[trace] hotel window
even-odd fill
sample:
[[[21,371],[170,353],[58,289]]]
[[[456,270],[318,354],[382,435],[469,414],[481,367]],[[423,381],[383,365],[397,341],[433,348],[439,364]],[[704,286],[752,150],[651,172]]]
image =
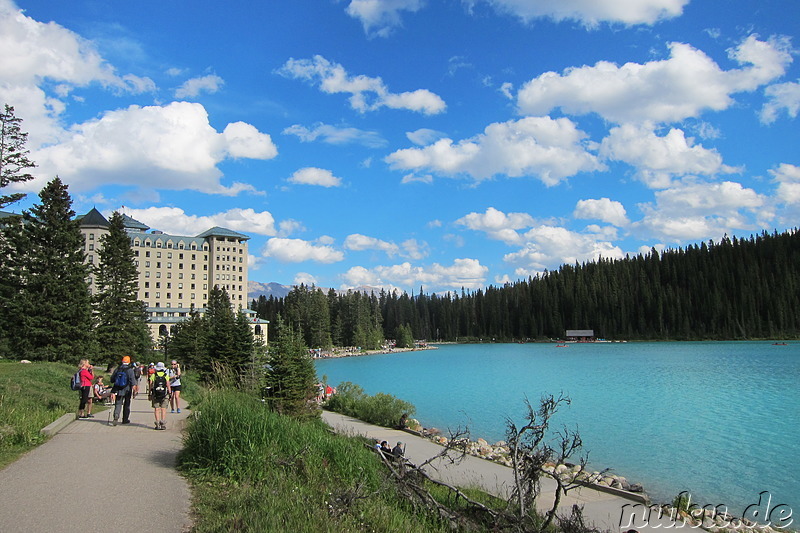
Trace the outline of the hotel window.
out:
[[[171,262],[167,262],[167,268],[170,269],[172,268],[172,264]]]
[[[192,260],[196,260],[196,254],[192,254],[191,258]]]
[[[157,247],[160,248],[162,247],[162,243],[161,241],[157,241],[156,244]]]
[[[138,268],[139,266],[139,261],[136,261],[134,262],[136,267]]]
[[[156,278],[160,278],[161,276],[161,272],[156,272]]]
[[[144,285],[145,288],[149,288],[149,282],[145,282]]]
[[[168,282],[166,285],[167,290],[168,289],[171,289],[171,283]]]
[[[179,263],[178,268],[179,269],[181,270],[184,269],[184,265],[183,263]]]
[[[159,282],[155,282],[155,288],[159,288],[161,287],[161,283]]]
[[[178,279],[183,279],[183,273],[180,273],[179,271],[178,275]]]
[[[196,268],[196,266],[193,262],[191,265],[191,270],[195,270]]]
[[[145,271],[145,277],[148,278],[150,277],[150,271]]]
[[[191,293],[191,299],[194,300],[195,298],[195,293]]]
[[[170,252],[167,253],[167,258],[170,259],[172,258],[172,253]]]
[[[171,279],[171,274],[172,274],[171,272],[167,272],[166,277],[169,279]]]
[[[156,253],[156,257],[159,258],[163,257],[162,256],[160,251]]]
[[[156,262],[156,268],[161,268],[161,262]]]
[[[183,297],[182,293],[178,293],[178,299],[182,299]]]
[[[167,299],[171,299],[172,295],[171,297],[171,293],[166,293],[166,297]]]
[[[149,298],[149,292],[145,292],[144,294],[144,298]]]
[[[94,240],[95,237],[93,233],[90,233],[89,236],[89,240]]]
[[[160,292],[156,292],[155,295],[156,298],[160,298]]]
[[[87,258],[88,263],[93,263],[93,256],[91,255],[90,254]]]
[[[145,264],[145,268],[149,268],[150,266],[150,261],[146,261]]]
[[[149,259],[150,255],[150,251],[146,251],[145,253],[145,257],[148,257]]]
[[[94,249],[94,245],[91,243],[90,242],[88,249],[91,251],[95,250]]]

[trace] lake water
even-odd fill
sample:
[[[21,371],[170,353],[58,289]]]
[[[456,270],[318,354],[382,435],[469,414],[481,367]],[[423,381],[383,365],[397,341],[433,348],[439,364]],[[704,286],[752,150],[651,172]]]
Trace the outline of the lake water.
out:
[[[369,394],[386,392],[416,405],[415,417],[425,426],[446,429],[468,426],[473,439],[503,440],[507,417],[522,425],[527,397],[535,407],[543,394],[565,392],[573,402],[555,415],[553,428],[578,426],[592,468],[609,468],[633,482],[642,483],[655,502],[671,501],[680,491],[689,490],[695,503],[727,506],[732,514],[741,515],[747,506],[758,503],[761,491],[769,491],[773,504],[785,504],[800,512],[800,343],[776,346],[768,342],[682,342],[678,343],[617,343],[571,344],[566,349],[550,344],[443,345],[434,350],[334,359],[316,360],[317,375],[335,385],[347,380],[361,386]]]

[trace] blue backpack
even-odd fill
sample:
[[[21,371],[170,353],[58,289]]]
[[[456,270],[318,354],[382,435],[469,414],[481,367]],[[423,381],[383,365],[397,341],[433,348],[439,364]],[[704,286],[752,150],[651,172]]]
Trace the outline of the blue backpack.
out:
[[[71,390],[76,391],[80,390],[81,389],[81,385],[80,370],[73,375],[73,376],[70,381],[70,386]]]
[[[128,385],[128,381],[127,368],[118,369],[114,378],[114,384],[116,388],[120,389],[124,388]]]

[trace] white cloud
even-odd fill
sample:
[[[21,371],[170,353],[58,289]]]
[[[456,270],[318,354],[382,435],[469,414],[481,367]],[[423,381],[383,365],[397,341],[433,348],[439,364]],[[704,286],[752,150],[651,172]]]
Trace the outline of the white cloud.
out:
[[[347,236],[343,244],[344,249],[355,251],[377,250],[385,252],[390,258],[399,252],[399,248],[396,244],[375,238],[360,234],[352,234]]]
[[[318,283],[316,277],[311,274],[304,272],[298,272],[294,278],[293,284],[296,285],[314,286]]]
[[[342,182],[341,178],[334,176],[331,171],[314,167],[308,167],[297,170],[287,181],[297,184],[314,185],[328,188],[341,186]]]
[[[732,233],[736,230],[755,228],[755,218],[768,218],[772,216],[767,198],[735,182],[725,181],[717,183],[682,183],[655,193],[655,204],[647,203],[639,206],[645,216],[641,221],[632,224],[632,228],[642,231],[647,235],[666,241],[678,243],[713,238],[718,239],[725,233]]]
[[[793,165],[783,163],[777,168],[769,171],[773,177],[775,182],[779,183],[776,193],[777,199],[783,203],[800,205],[800,167]]]
[[[423,89],[398,94],[390,92],[381,79],[360,75],[351,77],[341,65],[329,61],[319,54],[310,59],[289,59],[277,72],[288,78],[299,79],[318,84],[322,91],[329,94],[345,93],[351,95],[349,99],[352,108],[360,112],[373,111],[383,107],[395,109],[405,109],[429,115],[443,113],[446,108],[445,102],[437,95],[427,90]]]
[[[598,240],[596,236],[577,233],[564,228],[547,225],[543,225],[533,228],[524,234],[524,246],[518,251],[504,255],[504,261],[517,267],[515,273],[523,276],[534,275],[546,269],[554,269],[563,264],[573,264],[577,262],[595,261],[601,257],[606,258],[621,258],[625,256],[620,248],[606,241]]]
[[[579,200],[573,213],[574,217],[580,219],[596,219],[617,226],[626,226],[629,222],[624,206],[619,201],[613,201],[606,197],[598,199]]]
[[[291,126],[284,129],[283,133],[297,136],[303,142],[312,142],[319,139],[323,142],[334,145],[358,144],[372,148],[379,148],[384,146],[388,143],[377,131],[368,131],[350,127],[339,127],[322,123],[316,123],[310,128],[297,124]]]
[[[364,30],[367,35],[385,37],[391,34],[392,30],[401,25],[401,12],[405,11],[414,13],[424,5],[424,0],[351,0],[346,10],[347,14],[361,21]]]
[[[262,253],[263,256],[275,259],[282,262],[291,263],[310,261],[327,264],[338,262],[344,260],[344,254],[340,251],[326,244],[322,244],[318,245],[308,241],[297,239],[278,238],[276,237],[268,240]]]
[[[129,216],[149,226],[153,229],[157,229],[169,234],[193,236],[215,226],[224,227],[248,235],[259,235],[272,236],[276,234],[275,221],[272,214],[267,211],[258,212],[250,208],[245,209],[237,208],[223,212],[205,216],[187,215],[183,209],[175,207],[151,207],[143,209],[136,209],[125,207],[122,211]],[[105,213],[110,216],[111,212]]]
[[[785,83],[773,85],[766,88],[765,93],[768,99],[761,111],[760,117],[762,122],[766,124],[773,123],[777,118],[781,110],[785,110],[788,115],[792,118],[796,118],[800,109],[800,82],[789,82]]]
[[[216,93],[225,82],[222,78],[213,74],[190,79],[183,83],[175,92],[175,97],[180,99],[185,98],[192,98],[196,97],[203,92],[211,94]]]
[[[155,85],[151,79],[128,74],[120,75],[99,53],[93,43],[54,22],[42,23],[27,16],[10,0],[0,0],[0,69],[0,101],[13,103],[17,116],[25,117],[25,127],[29,134],[29,148],[33,149],[44,144],[58,142],[63,132],[59,120],[66,107],[65,100],[75,89],[97,84],[113,92],[138,93],[155,90]]]
[[[684,7],[690,0],[464,0],[471,5],[483,1],[493,6],[498,10],[518,17],[526,22],[539,18],[547,17],[557,21],[574,20],[591,27],[601,22],[620,23],[628,25],[643,24],[653,24],[659,21],[680,16]]]
[[[269,135],[258,132],[253,126],[240,122],[229,124],[222,133],[217,133],[211,125],[205,108],[198,103],[174,102],[166,106],[131,106],[126,109],[105,112],[102,117],[72,126],[64,142],[35,151],[32,156],[40,163],[36,175],[46,179],[57,174],[75,190],[86,190],[104,183],[177,190],[188,189],[214,194],[235,195],[243,191],[254,191],[251,185],[235,183],[227,187],[219,183],[223,173],[216,166],[228,157],[242,157],[265,159],[273,158],[278,153]]]
[[[674,42],[669,45],[670,55],[668,59],[643,63],[627,63],[620,67],[607,61],[600,61],[594,65],[567,69],[562,74],[547,72],[524,84],[518,94],[518,105],[521,113],[533,115],[543,115],[558,107],[566,114],[577,115],[595,113],[612,122],[673,122],[700,115],[704,110],[721,111],[733,104],[732,93],[751,91],[783,75],[792,59],[787,38],[778,38],[762,41],[752,34],[728,54],[732,59],[745,67],[724,71],[707,55],[687,44]]]
[[[550,187],[579,172],[601,170],[605,167],[581,145],[587,135],[578,129],[573,122],[565,118],[553,119],[549,117],[528,117],[519,120],[492,124],[486,127],[482,134],[455,143],[450,139],[442,139],[427,147],[402,149],[391,154],[384,159],[395,169],[412,170],[426,170],[449,177],[465,176],[478,181],[489,179],[496,175],[505,175],[511,177],[534,176]]]
[[[529,228],[535,224],[533,217],[526,213],[504,213],[490,206],[484,214],[472,212],[457,220],[456,223],[465,226],[471,230],[485,232],[490,238],[502,241],[508,244],[520,244],[522,236],[516,231],[525,228]]]
[[[461,258],[454,260],[452,266],[446,266],[436,263],[426,266],[412,266],[410,262],[388,266],[380,266],[370,269],[359,266],[350,268],[343,276],[345,283],[344,288],[353,288],[361,286],[384,286],[388,284],[410,287],[422,286],[428,290],[434,290],[441,288],[456,290],[461,288],[474,289],[483,288],[488,272],[488,268],[484,266],[476,259]]]
[[[673,176],[679,176],[689,174],[714,175],[720,173],[730,173],[737,170],[722,163],[722,158],[716,150],[710,150],[698,145],[694,145],[694,139],[685,137],[683,130],[672,128],[663,138],[657,135],[650,124],[640,125],[624,124],[610,130],[609,135],[602,141],[599,151],[600,156],[610,160],[622,161],[635,167],[641,180],[651,187],[656,188],[668,187]]]
[[[409,239],[402,242],[401,244],[403,251],[401,254],[404,257],[414,260],[421,260],[429,255],[429,245],[425,242],[420,242],[415,239]]]
[[[444,134],[435,130],[425,128],[421,128],[412,132],[407,132],[406,136],[410,141],[416,145],[423,146],[434,142],[444,137]]]
[[[404,176],[401,180],[401,184],[407,184],[416,182],[429,184],[433,183],[433,178],[430,174],[422,175],[417,175],[413,174],[408,174]]]
[[[298,232],[304,231],[305,229],[304,225],[299,221],[292,219],[287,219],[279,223],[279,228],[277,236],[282,237],[287,237],[292,234]]]

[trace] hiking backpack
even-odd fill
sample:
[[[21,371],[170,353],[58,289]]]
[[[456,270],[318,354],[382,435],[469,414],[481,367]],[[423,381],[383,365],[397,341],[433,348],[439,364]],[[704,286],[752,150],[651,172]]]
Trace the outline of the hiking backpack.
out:
[[[167,395],[167,378],[165,372],[155,372],[153,382],[151,388],[154,400],[160,401],[164,399]]]
[[[81,388],[81,383],[80,370],[73,375],[73,376],[70,381],[70,386],[71,390],[76,391],[80,390]]]
[[[125,388],[128,384],[128,378],[127,369],[123,368],[118,369],[114,378],[114,384],[116,388],[120,389]]]

